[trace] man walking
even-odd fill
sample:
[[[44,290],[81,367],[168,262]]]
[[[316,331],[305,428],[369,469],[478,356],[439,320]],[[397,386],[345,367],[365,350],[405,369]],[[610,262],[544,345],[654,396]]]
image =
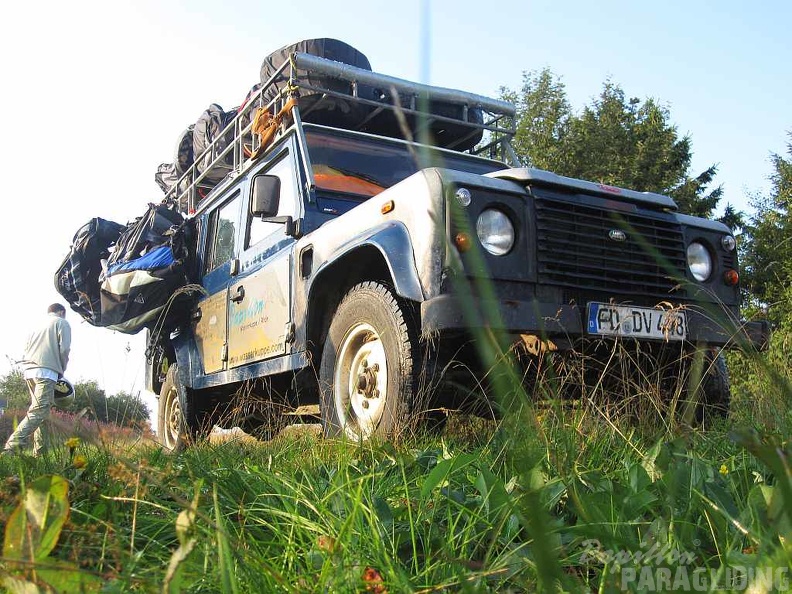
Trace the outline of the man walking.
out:
[[[44,447],[45,440],[43,423],[47,420],[54,402],[54,386],[65,370],[68,362],[71,340],[71,331],[69,323],[65,319],[66,311],[63,305],[56,303],[49,306],[47,320],[29,336],[22,362],[24,374],[31,396],[31,404],[25,417],[6,442],[3,453],[13,452],[25,446],[29,441],[30,435],[34,436],[34,456],[40,455]]]

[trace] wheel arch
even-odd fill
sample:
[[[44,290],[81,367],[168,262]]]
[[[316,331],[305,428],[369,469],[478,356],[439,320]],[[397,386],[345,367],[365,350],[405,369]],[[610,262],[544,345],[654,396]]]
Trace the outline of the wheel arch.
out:
[[[159,397],[169,367],[177,362],[176,352],[171,342],[167,338],[160,335],[153,342],[151,338],[150,330],[146,330],[146,339],[145,388]]]
[[[314,276],[308,291],[306,333],[309,345],[313,345],[315,355],[319,355],[329,323],[341,299],[354,286],[365,281],[377,281],[391,286],[398,297],[410,302],[420,303],[424,298],[413,257],[412,246],[406,229],[400,225],[392,225],[347,248],[336,257],[323,263]]]

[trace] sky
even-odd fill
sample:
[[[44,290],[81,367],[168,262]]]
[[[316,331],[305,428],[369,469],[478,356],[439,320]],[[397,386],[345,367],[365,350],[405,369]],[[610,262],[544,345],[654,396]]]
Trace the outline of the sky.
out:
[[[172,160],[177,137],[213,101],[228,109],[239,104],[258,78],[261,61],[272,51],[305,38],[334,37],[354,46],[368,57],[375,72],[496,97],[501,87],[520,88],[523,73],[548,67],[564,80],[572,107],[580,109],[599,93],[605,79],[620,84],[628,97],[653,98],[668,106],[680,134],[692,137],[694,174],[717,163],[726,201],[749,213],[748,196],[769,191],[770,153],[785,153],[792,125],[792,43],[788,33],[792,3],[782,1],[748,2],[696,0],[656,2],[519,1],[423,0],[333,2],[302,0],[298,3],[237,0],[79,0],[69,1],[6,2],[0,27],[0,57],[4,212],[0,220],[0,262],[5,273],[0,298],[4,326],[0,334],[0,374],[6,374],[21,355],[26,335],[52,302],[61,301],[52,281],[77,229],[96,215],[123,223],[143,214],[148,203],[163,199],[153,177],[158,164]],[[92,327],[70,312],[74,343],[67,376],[74,382],[95,379],[108,395],[123,391],[142,396],[151,409],[156,401],[143,391],[144,334],[130,336]]]

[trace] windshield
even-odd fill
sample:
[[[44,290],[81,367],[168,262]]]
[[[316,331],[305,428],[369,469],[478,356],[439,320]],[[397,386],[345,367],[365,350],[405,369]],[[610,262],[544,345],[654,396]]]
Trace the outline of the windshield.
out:
[[[375,195],[401,181],[425,167],[442,167],[482,175],[507,168],[499,162],[400,141],[349,134],[335,130],[331,131],[306,126],[306,136],[317,192],[336,194],[366,198]],[[419,167],[419,160],[425,164]]]

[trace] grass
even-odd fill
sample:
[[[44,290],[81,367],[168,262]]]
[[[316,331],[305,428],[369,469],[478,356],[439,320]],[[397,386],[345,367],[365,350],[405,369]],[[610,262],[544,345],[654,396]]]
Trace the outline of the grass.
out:
[[[684,409],[681,389],[660,390],[666,372],[625,350],[605,357],[622,383],[608,381],[598,357],[583,356],[579,366],[563,360],[552,372],[545,367],[493,367],[491,383],[511,392],[507,415],[499,423],[453,415],[441,436],[414,434],[395,443],[336,441],[308,432],[263,442],[244,440],[204,443],[174,455],[150,441],[68,417],[58,418],[60,443],[41,458],[0,458],[0,519],[5,527],[0,582],[9,592],[376,592],[588,592],[783,589],[792,560],[792,478],[788,370],[767,358],[731,360],[740,376],[730,418],[694,428],[675,414]]]
[[[124,449],[83,441],[74,448],[57,447],[41,460],[23,457],[0,460],[0,513],[6,528],[2,575],[9,592],[25,592],[23,581],[52,584],[58,592],[430,592],[637,591],[664,589],[667,569],[671,587],[681,571],[706,570],[707,583],[734,584],[734,569],[791,568],[792,482],[788,425],[764,436],[749,430],[735,431],[731,422],[703,431],[640,426],[585,406],[525,408],[496,425],[454,418],[441,437],[415,436],[398,444],[338,442],[310,435],[253,443],[204,444],[179,454],[167,454],[156,445],[143,443]],[[27,524],[20,524],[19,501],[28,502]],[[68,514],[56,506],[65,483]],[[47,509],[47,515],[31,513],[36,500]]]

